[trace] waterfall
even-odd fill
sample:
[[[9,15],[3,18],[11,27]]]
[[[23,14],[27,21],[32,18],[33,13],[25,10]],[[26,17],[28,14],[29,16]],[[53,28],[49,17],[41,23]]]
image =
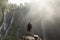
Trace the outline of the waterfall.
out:
[[[43,40],[46,40],[45,28],[45,24],[44,26],[45,22],[45,17],[41,15],[43,15],[44,14],[40,14],[41,24],[42,31],[43,35]]]
[[[41,21],[41,25],[43,36],[44,39],[42,40],[46,40],[46,37],[44,27],[44,21]]]
[[[0,38],[1,40],[2,32],[2,25],[0,28]]]
[[[4,35],[4,33],[6,29],[6,11],[4,11],[4,15],[3,22],[0,28],[0,37],[1,39]]]
[[[10,24],[7,30],[6,29],[5,37],[7,35],[12,26],[13,20],[14,22],[14,14],[13,12],[13,16],[12,16]]]

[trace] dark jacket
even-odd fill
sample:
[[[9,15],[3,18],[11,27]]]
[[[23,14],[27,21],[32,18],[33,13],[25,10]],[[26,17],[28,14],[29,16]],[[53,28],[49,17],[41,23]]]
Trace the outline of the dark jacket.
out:
[[[27,26],[27,31],[31,31],[32,27],[31,23],[29,22]]]

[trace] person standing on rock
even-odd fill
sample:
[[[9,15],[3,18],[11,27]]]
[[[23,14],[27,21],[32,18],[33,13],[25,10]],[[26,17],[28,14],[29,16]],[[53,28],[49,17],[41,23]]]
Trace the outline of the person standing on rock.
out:
[[[27,31],[30,32],[31,32],[32,26],[33,25],[29,22],[27,26]]]

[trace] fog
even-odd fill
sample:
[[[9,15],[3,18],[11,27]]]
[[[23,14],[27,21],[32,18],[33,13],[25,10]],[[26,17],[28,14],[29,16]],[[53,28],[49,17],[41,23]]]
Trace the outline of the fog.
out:
[[[59,35],[60,35],[59,33],[60,33],[59,30],[60,28],[59,26],[60,26],[60,21],[59,21],[60,20],[60,11],[59,10],[60,10],[60,0],[31,0],[31,4],[30,4],[30,10],[26,17],[28,19],[28,23],[30,21],[32,23],[33,26],[33,29],[32,30],[34,30],[34,32],[36,32],[38,34],[41,33],[41,30],[42,30],[42,34],[43,34],[44,38],[46,37],[46,40],[49,39],[49,40],[52,40],[53,39],[53,40],[59,40],[59,38],[60,36]],[[53,38],[51,39],[51,38]],[[50,38],[50,39],[49,38]],[[55,38],[55,39],[54,39]]]
[[[39,35],[42,38],[42,40],[60,40],[60,31],[59,30],[60,30],[60,0],[30,0],[30,3],[24,3],[24,4],[23,3],[20,3],[20,5],[18,7],[17,4],[13,4],[11,3],[11,4],[8,4],[9,7],[9,10],[7,10],[8,11],[5,10],[1,12],[3,13],[4,17],[3,17],[3,22],[2,23],[4,23],[4,24],[2,24],[1,26],[4,26],[0,28],[1,30],[3,30],[3,31],[0,32],[3,32],[3,34],[1,34],[4,37],[4,35],[3,34],[6,34],[7,37],[8,39],[8,36],[17,37],[13,39],[16,39],[16,38],[19,39],[19,37],[24,36],[26,35],[26,32],[27,32],[27,25],[29,21],[32,24],[32,29],[31,32],[33,35],[36,34]],[[6,15],[4,15],[5,12],[4,11],[6,11]],[[7,28],[4,30],[4,27]],[[2,4],[2,3],[1,4]],[[10,5],[10,6],[9,5]],[[4,24],[5,24],[5,25]],[[3,29],[2,29],[3,28]]]

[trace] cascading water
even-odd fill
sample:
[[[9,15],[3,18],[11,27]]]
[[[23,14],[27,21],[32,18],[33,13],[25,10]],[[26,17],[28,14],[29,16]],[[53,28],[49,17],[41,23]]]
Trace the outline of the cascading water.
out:
[[[5,36],[7,35],[11,27],[14,20],[14,11],[13,13],[13,17],[12,15],[11,21],[9,27],[6,31]]]
[[[0,28],[0,37],[2,38],[6,29],[6,11],[4,11],[4,16],[3,23]],[[2,39],[1,38],[1,40],[2,40]]]
[[[40,16],[41,20],[40,18],[41,22],[41,26],[43,35],[43,40],[46,40],[45,28],[44,23],[45,23],[44,16],[43,18],[41,14]]]

